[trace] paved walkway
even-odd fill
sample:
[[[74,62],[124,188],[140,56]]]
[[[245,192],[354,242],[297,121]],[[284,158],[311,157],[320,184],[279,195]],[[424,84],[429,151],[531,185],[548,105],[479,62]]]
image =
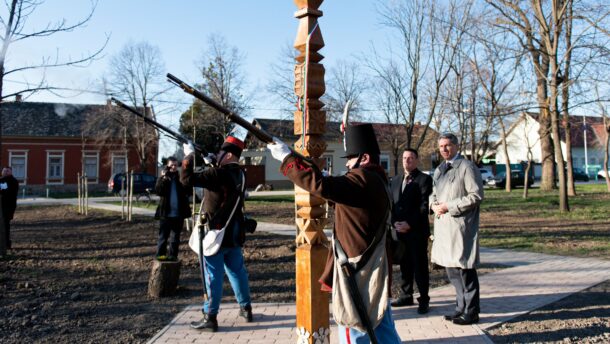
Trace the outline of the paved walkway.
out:
[[[431,311],[425,316],[418,315],[415,307],[393,309],[393,314],[398,332],[403,341],[419,343],[492,343],[483,331],[512,318],[561,299],[568,295],[582,290],[606,280],[610,279],[610,261],[603,260],[555,256],[496,249],[481,249],[481,257],[483,262],[509,265],[514,267],[480,276],[481,294],[481,320],[479,324],[471,326],[458,326],[442,319],[442,315],[453,312],[455,294],[452,286],[447,286],[431,290]],[[223,304],[219,317],[220,332],[214,333],[205,333],[190,329],[190,321],[199,320],[201,316],[200,305],[189,306],[174,318],[173,321],[147,343],[229,343],[233,344],[278,343],[297,343],[297,336],[295,327],[296,309],[294,304],[254,304],[254,323],[245,323],[238,315],[238,305],[232,304]],[[331,327],[331,343],[338,343],[336,327],[332,322]]]
[[[481,320],[479,324],[470,326],[458,326],[442,319],[442,315],[453,312],[455,294],[451,286],[437,288],[430,291],[431,301],[431,311],[424,316],[418,315],[415,307],[392,309],[398,333],[403,341],[419,343],[492,343],[483,331],[512,318],[561,299],[569,295],[610,279],[610,260],[567,257],[485,248],[481,250],[481,261],[485,263],[504,264],[512,267],[481,276]],[[238,305],[232,303],[223,305],[219,318],[220,333],[205,333],[190,329],[189,323],[201,318],[200,305],[191,305],[179,314],[148,343],[228,343],[232,344],[281,343],[297,343],[297,336],[295,327],[296,309],[294,304],[279,303],[254,304],[254,323],[245,323],[238,315]],[[295,236],[295,226],[260,223],[258,230]],[[41,199],[19,199],[19,204],[77,204],[76,200]],[[101,203],[94,199],[90,199],[90,207],[120,211],[120,206]],[[331,322],[331,343],[337,343],[337,326]],[[134,208],[134,213],[151,216],[155,211]]]

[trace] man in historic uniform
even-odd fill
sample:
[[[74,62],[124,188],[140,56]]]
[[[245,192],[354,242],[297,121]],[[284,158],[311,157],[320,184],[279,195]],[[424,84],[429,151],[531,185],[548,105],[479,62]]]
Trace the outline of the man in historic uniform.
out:
[[[390,203],[385,172],[379,163],[380,152],[372,125],[365,124],[348,127],[346,131],[346,153],[348,172],[342,176],[324,176],[317,166],[307,163],[292,153],[289,147],[278,139],[274,139],[274,143],[267,146],[274,158],[282,162],[279,170],[297,185],[315,195],[335,204],[335,224],[333,234],[333,248],[330,252],[324,273],[320,279],[323,290],[332,292],[333,317],[339,326],[340,343],[366,343],[370,341],[387,344],[400,343],[400,339],[396,331],[388,300],[390,296],[389,276],[391,272],[386,251],[386,235]],[[368,333],[374,335],[377,339],[370,339]]]
[[[203,317],[200,321],[191,323],[191,328],[215,333],[218,329],[217,314],[219,312],[224,274],[226,272],[240,308],[240,315],[248,322],[253,321],[248,275],[245,267],[242,246],[245,240],[245,231],[243,210],[245,175],[238,163],[244,146],[242,141],[229,135],[215,156],[216,166],[207,168],[200,172],[194,172],[194,150],[192,144],[185,144],[184,149],[185,157],[181,177],[182,183],[187,186],[196,186],[204,188],[204,197],[203,206],[207,222],[206,236],[203,241],[204,269],[205,280],[208,297],[204,302],[202,307]]]
[[[418,299],[418,314],[426,314],[429,309],[429,281],[428,258],[427,252],[430,229],[428,216],[429,212],[429,197],[432,191],[432,178],[418,169],[419,160],[417,150],[408,148],[403,152],[402,160],[404,172],[392,178],[391,189],[393,198],[392,217],[392,223],[396,229],[398,238],[405,244],[406,250],[399,264],[401,272],[401,294],[399,298],[391,303],[393,307],[397,307],[413,305],[413,282],[415,278],[420,295]]]
[[[468,325],[479,321],[480,305],[479,285],[476,266],[479,262],[479,242],[478,238],[479,222],[479,206],[483,199],[483,184],[479,170],[475,164],[458,154],[458,140],[456,136],[450,133],[441,135],[438,141],[440,154],[445,160],[435,171],[433,178],[433,191],[430,197],[431,208],[435,214],[434,227],[434,238],[431,257],[432,262],[445,267],[450,281],[456,290],[456,307],[454,313],[446,315],[445,319],[459,325]]]

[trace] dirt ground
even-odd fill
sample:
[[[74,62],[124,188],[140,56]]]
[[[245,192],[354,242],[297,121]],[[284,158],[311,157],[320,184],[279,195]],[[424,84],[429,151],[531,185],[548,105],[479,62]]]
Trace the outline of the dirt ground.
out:
[[[147,296],[148,278],[155,249],[158,224],[153,219],[137,217],[130,223],[123,222],[117,214],[91,210],[88,217],[77,215],[74,207],[65,206],[47,207],[19,207],[12,225],[13,251],[0,261],[0,339],[1,343],[143,343],[153,336],[187,305],[201,303],[201,284],[196,256],[187,248],[188,232],[183,232],[181,251],[182,269],[179,288],[176,296],[160,299],[152,299]],[[295,302],[294,262],[294,238],[258,232],[249,236],[244,251],[249,272],[253,301],[258,302]],[[589,293],[584,299],[570,305],[550,308],[562,314],[571,314],[571,319],[592,331],[574,332],[581,342],[594,343],[587,338],[607,338],[608,328],[608,286],[599,292]],[[509,333],[518,332],[522,323],[533,334],[544,331],[537,320],[526,319],[508,327]],[[433,287],[446,283],[443,270],[434,270],[430,279]],[[231,289],[226,282],[224,302],[234,302]],[[515,342],[506,335],[500,333],[497,342]],[[582,302],[605,305],[601,310],[594,307],[583,306]],[[590,326],[592,316],[602,320],[600,325]],[[554,342],[546,339],[534,336],[532,342]],[[558,317],[554,321],[557,331],[564,318]],[[492,271],[499,267],[487,266],[480,273]],[[396,292],[399,276],[396,272],[393,288]],[[256,209],[249,209],[254,216],[258,216]],[[514,339],[519,343],[526,339]]]

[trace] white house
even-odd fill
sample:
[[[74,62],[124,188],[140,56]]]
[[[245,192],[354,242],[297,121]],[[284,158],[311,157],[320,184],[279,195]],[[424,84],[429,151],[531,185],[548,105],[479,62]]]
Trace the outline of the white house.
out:
[[[573,167],[583,169],[587,168],[590,175],[594,175],[602,166],[604,162],[606,132],[604,128],[603,118],[599,117],[570,116]],[[531,149],[535,166],[535,176],[540,177],[541,149],[539,131],[540,125],[538,121],[538,114],[532,113],[523,113],[511,127],[507,136],[508,155],[512,164],[527,161],[528,148]],[[506,159],[502,142],[497,146],[496,164],[504,164]],[[561,130],[561,146],[564,159],[566,155],[565,132]]]

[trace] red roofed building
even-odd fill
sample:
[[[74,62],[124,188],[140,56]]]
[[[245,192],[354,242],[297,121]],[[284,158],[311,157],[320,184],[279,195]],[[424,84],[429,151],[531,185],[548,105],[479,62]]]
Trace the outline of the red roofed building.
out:
[[[19,102],[1,102],[0,109],[2,124],[2,157],[1,166],[12,166],[14,176],[19,180],[21,190],[25,189],[28,194],[44,194],[48,188],[52,192],[75,191],[77,187],[77,174],[87,173],[89,190],[106,190],[107,183],[113,173],[122,172],[126,169],[137,171],[142,171],[136,151],[131,143],[124,147],[119,123],[110,119],[109,112],[118,110],[110,105],[90,105],[55,103]],[[100,124],[105,129],[115,126],[116,138],[105,144],[96,143],[96,139],[87,134],[92,129],[84,130],[90,115],[108,119]],[[148,174],[156,175],[157,148],[158,142],[149,149],[149,166],[145,169]]]

